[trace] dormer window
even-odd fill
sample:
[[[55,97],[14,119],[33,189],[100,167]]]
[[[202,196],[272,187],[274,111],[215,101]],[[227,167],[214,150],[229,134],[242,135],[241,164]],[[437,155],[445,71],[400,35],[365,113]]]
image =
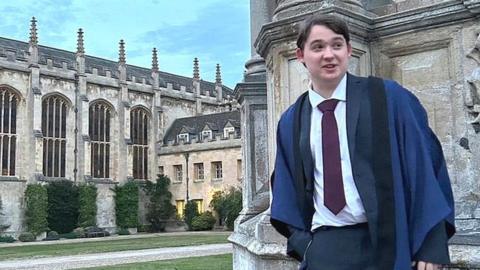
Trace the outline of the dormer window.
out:
[[[210,130],[203,130],[201,133],[201,138],[203,141],[207,140],[211,140],[212,138],[212,131]]]
[[[182,141],[183,140],[185,142],[189,142],[189,134],[187,133],[180,133],[182,134],[178,134],[177,137],[178,141]]]
[[[224,136],[225,138],[229,138],[229,134],[233,134],[235,132],[235,128],[232,126],[228,127],[225,127],[224,130]]]

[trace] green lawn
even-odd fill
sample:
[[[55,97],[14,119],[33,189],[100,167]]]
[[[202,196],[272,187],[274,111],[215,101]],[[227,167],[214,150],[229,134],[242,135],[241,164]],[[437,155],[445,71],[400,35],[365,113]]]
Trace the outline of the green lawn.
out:
[[[176,247],[206,244],[227,243],[227,235],[220,235],[216,234],[210,235],[193,235],[176,235],[172,236],[164,235],[156,235],[149,238],[125,239],[117,239],[109,241],[85,242],[62,244],[40,245],[33,245],[9,247],[4,247],[0,248],[0,261],[3,260],[18,258],[32,258],[58,256],[106,252],[145,249],[167,247]]]
[[[149,262],[128,264],[111,266],[107,267],[89,268],[83,270],[92,270],[90,269],[99,270],[112,270],[116,269],[127,270],[129,269],[134,270],[158,270],[156,269],[165,270],[206,270],[204,269],[213,270],[232,270],[232,254],[227,254],[223,255],[219,255],[200,257],[170,260]]]

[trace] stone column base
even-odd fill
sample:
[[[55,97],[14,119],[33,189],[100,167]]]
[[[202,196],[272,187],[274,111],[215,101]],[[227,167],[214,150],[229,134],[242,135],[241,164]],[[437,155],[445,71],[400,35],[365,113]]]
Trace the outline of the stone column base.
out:
[[[233,269],[252,270],[276,270],[280,269],[285,270],[297,270],[299,266],[298,262],[290,258],[286,254],[286,239],[275,231],[270,222],[270,214],[268,210],[256,216],[248,215],[242,215],[235,221],[235,232],[229,237],[229,241],[233,243]]]

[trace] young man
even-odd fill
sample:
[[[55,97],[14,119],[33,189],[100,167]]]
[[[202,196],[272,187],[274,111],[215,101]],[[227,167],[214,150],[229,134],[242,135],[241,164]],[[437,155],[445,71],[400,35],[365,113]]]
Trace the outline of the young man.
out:
[[[367,78],[357,77],[347,73],[348,63],[352,50],[346,23],[333,16],[315,15],[306,20],[299,30],[296,56],[309,72],[312,86],[282,116],[278,124],[277,139],[277,154],[272,183],[271,221],[273,226],[288,239],[287,254],[302,262],[301,269],[318,270],[374,270],[439,269],[441,264],[449,263],[447,240],[455,233],[453,198],[449,179],[440,143],[429,127],[426,113],[416,97],[395,82],[372,77]]]

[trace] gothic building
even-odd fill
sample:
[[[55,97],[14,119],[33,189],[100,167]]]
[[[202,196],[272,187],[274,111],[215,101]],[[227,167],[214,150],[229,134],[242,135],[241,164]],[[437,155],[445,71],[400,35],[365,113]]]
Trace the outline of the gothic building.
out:
[[[115,228],[114,206],[112,185],[130,180],[153,180],[158,173],[158,157],[156,153],[156,143],[162,141],[164,133],[176,118],[222,112],[231,109],[230,95],[233,91],[221,83],[220,68],[217,64],[217,79],[215,83],[200,80],[198,59],[194,59],[194,70],[193,79],[160,71],[155,47],[152,56],[152,67],[148,69],[127,64],[125,43],[122,39],[119,44],[119,58],[117,62],[86,55],[84,46],[83,31],[79,29],[76,53],[39,45],[35,17],[31,22],[31,29],[29,43],[0,37],[0,194],[3,204],[4,219],[10,225],[8,232],[18,232],[23,230],[23,194],[27,183],[51,181],[66,179],[76,182],[93,182],[98,186],[97,223],[100,227]]]

